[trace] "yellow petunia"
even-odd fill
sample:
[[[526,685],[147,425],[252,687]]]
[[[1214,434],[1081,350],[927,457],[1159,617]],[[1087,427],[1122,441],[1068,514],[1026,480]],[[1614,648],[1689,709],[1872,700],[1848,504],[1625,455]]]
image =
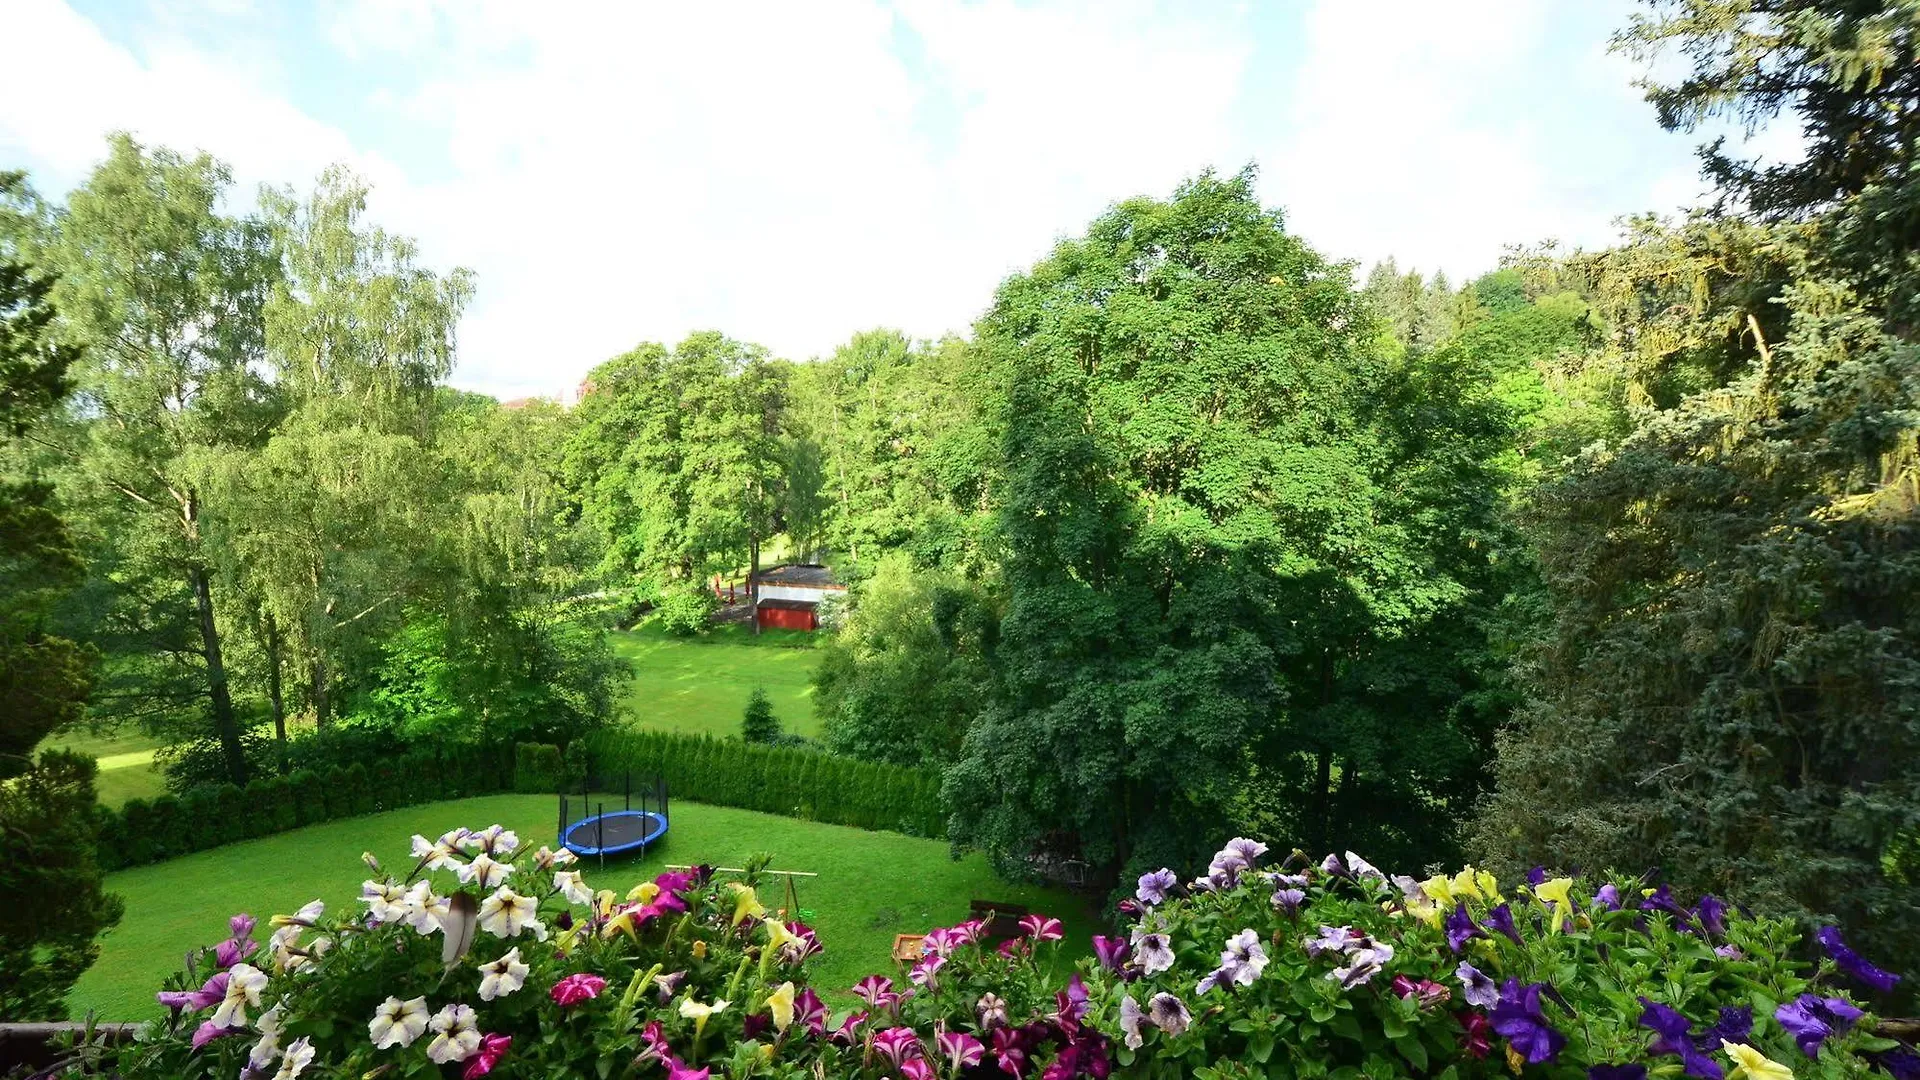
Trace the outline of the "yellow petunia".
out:
[[[1572,908],[1572,903],[1568,891],[1573,883],[1573,879],[1566,877],[1548,879],[1532,889],[1535,895],[1540,901],[1552,903],[1551,931],[1557,933],[1561,931]]]
[[[1419,883],[1421,889],[1436,905],[1449,908],[1453,906],[1455,898],[1450,879],[1446,874],[1440,874]]]
[[[1749,1045],[1722,1040],[1722,1049],[1750,1080],[1794,1080],[1794,1073],[1790,1068],[1767,1057]]]
[[[777,1031],[784,1033],[793,1021],[794,1015],[796,987],[792,981],[786,981],[769,994],[766,1003]]]
[[[703,939],[697,939],[691,943],[691,952],[696,959],[705,960],[708,950],[706,941]]]
[[[652,902],[660,892],[660,886],[651,881],[646,881],[635,886],[627,895],[626,900],[631,901],[637,901],[643,904]]]
[[[738,926],[748,918],[758,918],[766,914],[766,910],[760,902],[754,889],[750,886],[737,882],[730,882],[729,887],[736,893],[736,904],[731,921],[732,925]]]
[[[709,1005],[689,998],[682,1002],[678,1012],[681,1017],[695,1020],[696,1040],[702,1034],[709,1019],[727,1008],[730,1003],[723,999],[715,1001]]]

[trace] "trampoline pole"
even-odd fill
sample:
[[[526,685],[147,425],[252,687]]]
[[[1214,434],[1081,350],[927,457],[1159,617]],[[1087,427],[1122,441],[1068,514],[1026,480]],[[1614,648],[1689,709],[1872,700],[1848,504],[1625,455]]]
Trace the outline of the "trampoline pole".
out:
[[[631,775],[629,770],[623,773],[623,781],[625,808],[627,811],[631,811]]]
[[[605,854],[604,831],[604,823],[605,817],[604,802],[600,802],[596,819],[596,834],[600,865],[604,867]]]

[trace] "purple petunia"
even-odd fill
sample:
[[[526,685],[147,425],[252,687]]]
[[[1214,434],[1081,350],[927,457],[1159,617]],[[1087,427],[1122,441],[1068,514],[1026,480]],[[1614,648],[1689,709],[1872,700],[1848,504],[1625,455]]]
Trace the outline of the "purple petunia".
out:
[[[1317,936],[1305,939],[1303,943],[1304,950],[1310,958],[1317,958],[1328,951],[1344,951],[1350,942],[1358,936],[1350,927],[1343,926],[1337,927],[1320,925]]]
[[[1499,991],[1493,980],[1468,962],[1462,961],[1456,969],[1455,976],[1463,985],[1463,997],[1470,1004],[1480,1008],[1492,1008],[1498,1001],[1500,996]]]
[[[1522,986],[1517,979],[1508,979],[1502,988],[1499,1000],[1492,1011],[1491,1020],[1493,1029],[1531,1064],[1540,1064],[1554,1061],[1568,1039],[1548,1023],[1541,1009],[1540,1002],[1544,984],[1534,983]]]
[[[873,1049],[885,1056],[896,1069],[904,1061],[923,1057],[923,1050],[918,1035],[913,1028],[901,1026],[880,1031],[872,1037]]]
[[[1676,1055],[1682,1058],[1685,1074],[1701,1080],[1723,1080],[1724,1074],[1722,1067],[1704,1052],[1699,1042],[1691,1034],[1691,1022],[1671,1007],[1643,997],[1638,998],[1644,1010],[1639,1019],[1639,1024],[1657,1033],[1648,1050],[1655,1055]]]
[[[1110,971],[1119,971],[1131,952],[1131,946],[1126,939],[1101,935],[1094,935],[1092,941],[1094,952],[1100,965]]]
[[[1716,897],[1709,894],[1702,896],[1692,913],[1701,928],[1707,933],[1717,935],[1725,933],[1724,915],[1726,910],[1726,905]]]
[[[1449,945],[1453,952],[1459,953],[1470,940],[1483,934],[1469,913],[1464,901],[1459,901],[1455,908],[1446,918],[1444,927]]]
[[[1178,997],[1170,993],[1163,992],[1155,995],[1148,1003],[1148,1015],[1152,1023],[1171,1036],[1179,1036],[1187,1030],[1191,1019],[1187,1007]]]
[[[1599,1064],[1588,1067],[1588,1080],[1646,1080],[1648,1073],[1647,1066],[1640,1064]]]
[[[1499,933],[1508,938],[1516,945],[1524,945],[1516,926],[1510,905],[1503,903],[1490,910],[1483,924],[1487,929]]]
[[[1139,902],[1149,905],[1156,905],[1166,902],[1172,889],[1176,887],[1178,879],[1171,869],[1163,868],[1139,877],[1135,895]]]
[[[1305,893],[1297,888],[1280,888],[1273,893],[1271,901],[1274,907],[1291,918],[1297,914],[1307,898]]]
[[[1847,1031],[1864,1013],[1842,998],[1824,998],[1814,994],[1803,994],[1794,1001],[1779,1006],[1773,1016],[1792,1035],[1800,1049],[1810,1058],[1816,1057],[1825,1039],[1832,1035]]]
[[[1594,899],[1596,906],[1608,911],[1617,911],[1621,909],[1622,903],[1618,887],[1612,883],[1608,883],[1600,888],[1595,894]]]
[[[1837,927],[1827,926],[1817,932],[1816,939],[1838,966],[1864,983],[1883,993],[1890,992],[1900,980],[1899,976],[1881,969],[1869,962],[1845,944]]]
[[[1702,1041],[1709,1047],[1717,1046],[1723,1042],[1745,1043],[1750,1039],[1753,1025],[1753,1013],[1750,1007],[1722,1006],[1718,1019]]]
[[[1168,934],[1145,932],[1136,927],[1131,942],[1136,959],[1146,974],[1151,975],[1167,970],[1173,966],[1175,958]]]

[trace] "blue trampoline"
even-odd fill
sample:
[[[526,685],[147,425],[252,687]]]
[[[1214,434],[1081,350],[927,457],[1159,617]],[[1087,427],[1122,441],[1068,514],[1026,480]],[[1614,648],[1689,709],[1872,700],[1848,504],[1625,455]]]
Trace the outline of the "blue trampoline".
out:
[[[583,779],[577,803],[573,794],[565,791],[560,796],[558,841],[578,856],[608,856],[634,852],[642,855],[663,840],[670,823],[667,787],[664,778],[657,776],[636,791],[631,776],[623,774],[617,785],[607,780]],[[592,792],[620,790],[620,804],[609,810],[605,796],[587,794]],[[576,806],[581,818],[573,817]]]

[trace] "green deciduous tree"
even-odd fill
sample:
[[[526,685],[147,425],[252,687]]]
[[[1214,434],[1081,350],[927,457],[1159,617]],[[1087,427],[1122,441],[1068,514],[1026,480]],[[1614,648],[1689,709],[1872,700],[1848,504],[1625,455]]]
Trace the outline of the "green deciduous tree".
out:
[[[946,777],[953,835],[1014,858],[1042,848],[1080,854],[1109,874],[1126,865],[1193,865],[1254,783],[1275,783],[1284,840],[1350,843],[1412,865],[1443,853],[1451,841],[1443,820],[1471,803],[1489,718],[1456,707],[1475,680],[1476,603],[1502,544],[1495,518],[1502,482],[1488,462],[1507,434],[1502,410],[1455,373],[1389,359],[1345,268],[1326,264],[1256,203],[1250,175],[1197,178],[1168,201],[1129,200],[1002,289],[978,329],[977,353],[1001,391],[992,420],[1005,433],[994,473],[1007,606],[993,660],[996,693]]]

